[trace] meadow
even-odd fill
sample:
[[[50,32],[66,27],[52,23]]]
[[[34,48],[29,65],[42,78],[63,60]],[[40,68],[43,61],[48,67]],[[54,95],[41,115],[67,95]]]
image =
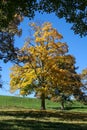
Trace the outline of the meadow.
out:
[[[46,100],[46,109],[45,111],[41,111],[40,108],[40,99],[33,98],[19,97],[1,96],[0,97],[0,130],[87,130],[87,105],[85,105],[81,103],[75,101],[71,104],[66,104],[66,109],[62,111],[61,109],[60,111],[60,104],[55,102],[49,101],[51,100]]]

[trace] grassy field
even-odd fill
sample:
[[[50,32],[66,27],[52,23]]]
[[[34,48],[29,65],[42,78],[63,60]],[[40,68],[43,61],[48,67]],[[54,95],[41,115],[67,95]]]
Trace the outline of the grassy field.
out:
[[[59,103],[55,103],[48,100],[46,100],[46,106],[47,110],[45,111],[41,111],[40,108],[40,100],[38,99],[24,98],[14,97],[4,96],[0,96],[0,130],[87,130],[87,105],[84,105],[78,102],[75,102],[75,101],[67,107],[67,110],[61,111],[60,109],[60,105]]]
[[[6,96],[0,96],[0,109],[6,108],[4,109],[10,109],[14,108],[17,109],[15,108],[20,109],[33,109],[40,110],[40,99],[32,98],[20,97]],[[87,112],[87,105],[85,105],[79,102],[75,102],[75,101],[69,104],[64,105],[67,107],[68,111],[83,112]],[[49,110],[60,110],[60,103],[49,101],[51,100],[46,100],[46,109]]]

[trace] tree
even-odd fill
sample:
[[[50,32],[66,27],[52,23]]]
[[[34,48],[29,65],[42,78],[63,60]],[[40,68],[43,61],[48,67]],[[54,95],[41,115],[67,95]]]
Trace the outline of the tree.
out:
[[[87,68],[86,68],[82,70],[81,77],[83,81],[83,83],[85,86],[86,87],[87,87]],[[86,88],[86,89],[87,89],[87,88]]]
[[[17,13],[14,17],[13,21],[10,22],[7,28],[3,28],[1,32],[0,30],[0,59],[4,60],[6,62],[10,60],[12,61],[16,61],[17,59],[15,58],[17,58],[16,54],[17,55],[18,48],[14,46],[14,36],[16,35],[20,36],[22,32],[22,30],[18,28],[18,26],[23,19],[21,15],[17,15]]]
[[[82,88],[81,88],[83,92],[83,95],[79,96],[79,99],[85,103],[87,103],[87,68],[83,69],[81,74],[79,75],[81,75],[81,79],[83,84]]]
[[[85,68],[84,70],[83,68],[81,75],[81,79],[83,84],[83,88],[82,88],[86,93],[87,90],[87,68]],[[86,95],[87,95],[87,94],[86,94]]]
[[[36,0],[31,1],[33,0],[20,0],[22,1],[18,0],[13,2],[12,0],[7,0],[9,1],[5,0],[1,0],[0,3],[0,23],[1,21],[0,26],[0,30],[2,30],[5,26],[5,28],[8,27],[9,23],[13,21],[14,19],[14,17],[17,13],[17,15],[21,15],[26,17],[26,16],[30,18],[33,18],[34,17],[34,13],[36,9],[37,4]]]
[[[53,96],[51,100],[54,102],[59,102],[61,105],[61,110],[64,110],[65,108],[65,104],[69,105],[73,104],[72,103],[71,95],[62,93],[57,92],[59,93],[57,93]]]
[[[17,53],[19,49],[16,47],[15,48],[14,41],[14,36],[16,35],[20,36],[21,34],[21,29],[18,28],[18,26],[22,20],[22,17],[18,15],[17,14],[14,18],[14,20],[10,22],[7,28],[2,28],[4,29],[0,30],[0,60],[2,60],[6,63],[9,61],[16,62],[17,63],[18,62],[17,57]]]
[[[1,75],[0,73],[0,88],[2,88],[2,84]],[[1,66],[0,68],[0,72],[2,70]]]
[[[77,68],[75,66],[75,58],[73,56],[69,55],[64,55],[58,62],[58,68],[62,69],[62,71],[65,71],[63,75],[61,75],[60,80],[61,81],[57,82],[58,79],[57,78],[55,83],[54,81],[54,86],[56,86],[56,89],[53,90],[52,96],[52,100],[58,102],[62,103],[61,104],[61,109],[64,109],[64,105],[67,100],[69,101],[71,100],[69,100],[72,95],[73,95],[76,100],[77,98],[77,96],[81,96],[83,94],[81,90],[81,88],[83,85],[81,81],[81,78],[79,74],[77,74],[76,70]]]
[[[54,29],[50,23],[46,22],[41,26],[34,24],[36,23],[31,23],[31,27],[32,27],[34,32],[34,37],[29,39],[28,40],[24,46],[25,47],[21,48],[18,54],[18,60],[22,62],[20,65],[14,65],[11,69],[11,82],[10,80],[11,92],[17,91],[15,90],[20,89],[20,94],[23,95],[27,95],[33,91],[35,91],[37,96],[38,95],[39,95],[41,99],[41,109],[45,110],[45,99],[48,95],[53,94],[56,88],[63,93],[67,93],[72,94],[78,86],[78,89],[81,85],[80,81],[78,81],[78,76],[74,70],[74,65],[75,61],[72,55],[67,54],[68,50],[68,47],[66,43],[59,42],[61,41],[62,35],[58,33],[56,29]]]
[[[35,16],[35,12],[38,11],[42,13],[44,12],[49,13],[55,13],[57,17],[61,18],[65,18],[66,22],[73,24],[71,29],[75,31],[74,32],[75,34],[79,34],[81,36],[86,36],[87,34],[87,0],[54,0],[36,0],[18,0],[14,1],[10,0],[6,1],[7,0],[1,0],[0,3],[0,17],[1,21],[0,26],[0,30],[4,27],[6,28],[10,22],[14,19],[14,15],[17,14],[19,14],[26,17],[26,16],[30,18],[30,19],[34,17]]]

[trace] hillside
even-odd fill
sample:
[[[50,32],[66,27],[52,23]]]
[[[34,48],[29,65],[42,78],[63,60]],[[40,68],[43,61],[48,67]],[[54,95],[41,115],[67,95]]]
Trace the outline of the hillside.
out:
[[[17,108],[22,109],[33,109],[40,110],[40,99],[35,98],[21,97],[7,96],[0,96],[0,109],[19,109]],[[66,104],[65,105],[67,109],[67,111],[71,111],[82,112],[87,112],[87,105],[85,105],[79,102],[73,101],[72,103]],[[60,103],[49,101],[51,100],[46,100],[46,109],[49,110],[60,110]]]

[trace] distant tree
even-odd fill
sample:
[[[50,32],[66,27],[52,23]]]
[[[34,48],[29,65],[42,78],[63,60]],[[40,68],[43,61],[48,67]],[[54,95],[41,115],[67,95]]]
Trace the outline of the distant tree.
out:
[[[66,70],[66,75],[64,72],[64,74],[61,78],[59,83],[54,85],[58,87],[57,88],[53,90],[52,96],[52,100],[57,101],[55,102],[60,102],[61,104],[61,109],[64,109],[64,104],[68,101],[70,101],[70,96],[71,98],[72,94],[77,101],[77,97],[83,95],[83,93],[81,89],[83,85],[81,81],[81,78],[79,74],[77,74],[76,70],[77,68],[75,66],[75,58],[73,56],[69,55],[64,55],[66,56],[62,57],[62,62],[61,60],[59,61],[58,62],[58,67],[63,70]],[[55,83],[57,83],[56,81]]]
[[[87,86],[87,68],[86,68],[82,70],[81,77],[86,88]]]
[[[61,110],[64,110],[65,108],[65,104],[67,104],[67,106],[71,105],[72,103],[71,94],[70,96],[67,92],[67,94],[65,93],[59,92],[61,93],[57,92],[59,93],[55,93],[55,95],[50,99],[54,102],[59,102],[61,105]]]
[[[66,43],[59,42],[62,37],[62,35],[58,33],[56,29],[53,28],[51,24],[47,22],[48,23],[45,23],[41,26],[37,25],[34,23],[30,24],[33,29],[34,33],[34,37],[29,39],[28,40],[24,46],[25,47],[21,48],[18,54],[18,58],[22,63],[19,65],[14,65],[11,69],[11,76],[10,74],[11,79],[10,84],[11,88],[10,88],[12,93],[13,92],[19,89],[20,89],[20,94],[23,95],[27,95],[33,91],[36,92],[36,96],[39,96],[41,99],[41,109],[45,109],[45,98],[51,94],[52,96],[56,88],[63,93],[65,93],[72,94],[78,86],[79,89],[81,85],[81,83],[82,82],[78,81],[78,75],[75,71],[75,67],[74,66],[75,60],[73,57],[73,56],[67,54],[68,50],[68,47]]]
[[[87,104],[87,68],[85,68],[84,70],[83,68],[81,75],[80,73],[81,77],[81,78],[83,85],[82,87],[83,95],[79,96],[79,100],[80,100]]]

